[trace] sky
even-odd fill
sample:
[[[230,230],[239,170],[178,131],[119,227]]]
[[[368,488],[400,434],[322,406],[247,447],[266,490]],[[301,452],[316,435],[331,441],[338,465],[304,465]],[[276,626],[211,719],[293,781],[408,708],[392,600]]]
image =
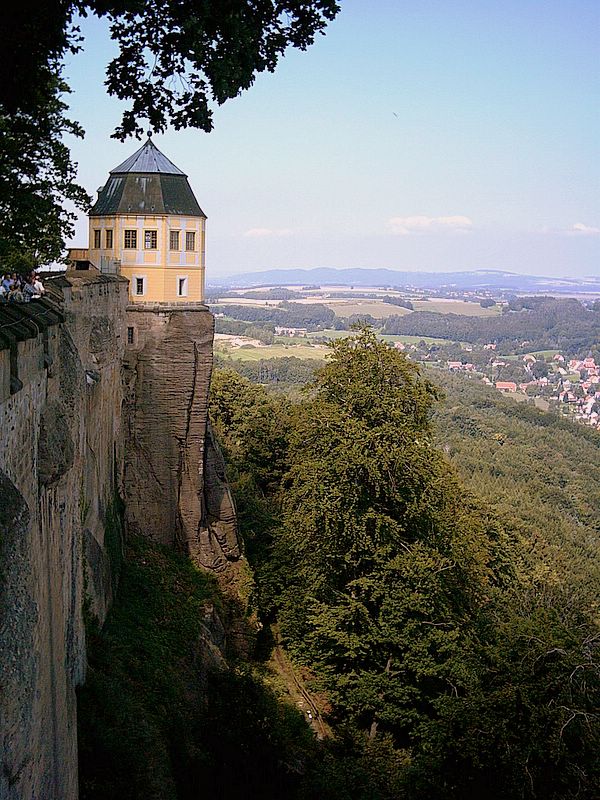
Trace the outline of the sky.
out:
[[[341,12],[306,52],[289,50],[274,73],[262,74],[247,92],[215,109],[213,132],[173,131],[152,137],[156,146],[185,172],[207,219],[207,279],[274,268],[355,267],[436,271],[499,269],[525,274],[561,276],[598,276],[600,270],[600,2],[594,0],[341,0]],[[81,183],[92,194],[107,181],[108,172],[142,145],[133,138],[122,144],[110,137],[120,120],[123,104],[105,94],[104,71],[115,50],[105,23],[93,18],[82,21],[85,51],[68,59],[65,75],[74,92],[68,98],[71,114],[86,130],[85,140],[69,140]],[[80,216],[71,246],[87,246],[87,219]]]

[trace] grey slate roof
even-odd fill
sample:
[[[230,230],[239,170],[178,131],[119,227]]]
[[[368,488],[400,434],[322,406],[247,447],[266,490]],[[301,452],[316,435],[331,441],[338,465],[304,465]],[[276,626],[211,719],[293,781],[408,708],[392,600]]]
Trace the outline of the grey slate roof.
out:
[[[112,170],[110,174],[135,173],[158,173],[163,174],[186,175],[176,166],[162,153],[156,147],[149,137],[144,145],[121,164]]]
[[[98,197],[90,212],[90,217],[116,214],[170,214],[206,217],[194,195],[185,174],[157,149],[150,138],[142,147],[111,172],[107,183],[99,191]]]

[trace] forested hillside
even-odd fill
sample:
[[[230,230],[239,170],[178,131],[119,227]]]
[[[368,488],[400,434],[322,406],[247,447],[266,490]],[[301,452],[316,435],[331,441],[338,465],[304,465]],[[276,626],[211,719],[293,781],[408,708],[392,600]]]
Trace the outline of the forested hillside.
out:
[[[568,355],[586,354],[589,349],[600,341],[600,311],[586,308],[575,299],[531,298],[530,306],[514,305],[499,317],[475,317],[419,311],[407,315],[390,317],[384,322],[383,333],[445,338],[454,341],[466,341],[474,344],[497,343],[499,353],[523,352],[555,348]]]
[[[538,575],[542,575],[555,591],[567,595],[583,593],[591,607],[598,608],[600,578],[600,432],[516,402],[479,382],[437,370],[434,381],[445,390],[445,399],[438,407],[434,419],[437,441],[445,450],[467,485],[482,498],[519,540],[530,569],[532,587]]]
[[[599,522],[596,466],[600,445],[597,434],[460,383],[449,385],[446,400],[438,401],[438,390],[418,369],[365,331],[355,339],[336,342],[331,363],[318,373],[305,399],[297,403],[252,385],[233,373],[220,373],[215,380],[213,402],[215,425],[228,454],[249,556],[256,572],[258,609],[266,623],[277,619],[292,657],[313,675],[312,687],[331,701],[330,722],[347,749],[341,763],[386,765],[369,784],[355,787],[349,797],[465,798],[594,797],[600,784],[596,757],[600,679],[598,664],[597,554]],[[319,796],[337,797],[324,788]]]
[[[214,372],[210,411],[226,459],[247,554],[253,570],[251,606],[263,627],[249,661],[231,655],[220,671],[207,670],[198,653],[206,604],[223,605],[216,587],[174,554],[145,542],[131,542],[116,604],[102,633],[92,631],[91,672],[81,696],[82,797],[265,799],[316,800],[500,800],[597,798],[600,790],[600,688],[599,643],[600,434],[504,397],[471,380],[432,370],[427,374],[367,329],[333,344],[331,360],[322,368],[292,358],[248,372],[254,381],[228,369]],[[321,741],[315,738],[282,674],[273,669],[272,647],[282,643],[295,668],[295,682],[320,718]],[[287,376],[277,391],[258,384],[268,371]]]

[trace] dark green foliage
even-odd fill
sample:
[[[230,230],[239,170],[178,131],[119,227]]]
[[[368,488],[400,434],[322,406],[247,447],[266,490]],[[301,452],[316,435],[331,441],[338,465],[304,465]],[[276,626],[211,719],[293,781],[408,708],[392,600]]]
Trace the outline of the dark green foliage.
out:
[[[359,726],[375,732],[380,727],[395,734],[399,743],[408,743],[432,712],[430,705],[438,695],[470,679],[460,661],[466,633],[463,622],[475,612],[490,587],[490,564],[498,535],[479,518],[473,501],[462,491],[440,453],[432,445],[429,419],[436,391],[402,355],[376,340],[373,334],[364,330],[357,337],[336,341],[331,362],[318,373],[312,388],[314,397],[302,406],[292,434],[289,458],[291,467],[284,481],[282,496],[283,523],[275,554],[292,567],[280,603],[280,622],[290,645],[301,658],[317,667],[338,707]]]
[[[234,371],[246,378],[251,382],[271,386],[288,389],[294,386],[302,386],[312,379],[315,370],[322,366],[322,361],[314,359],[301,359],[295,356],[286,356],[274,358],[262,359],[258,361],[245,361],[233,359],[225,360],[216,353],[215,358],[215,365],[219,368]]]
[[[209,132],[212,128],[211,102],[222,104],[251,86],[257,74],[266,71],[273,72],[280,58],[289,46],[305,50],[335,16],[339,8],[333,0],[325,0],[248,3],[187,0],[171,0],[154,5],[138,2],[94,0],[88,5],[94,13],[110,15],[112,21],[111,36],[119,44],[120,54],[109,64],[107,84],[109,93],[132,104],[125,112],[117,136],[142,133],[138,118],[147,118],[154,131],[163,131],[169,123],[176,129],[195,126]],[[173,76],[179,76],[179,86],[173,80]]]
[[[107,796],[177,798],[170,749],[189,744],[189,732],[192,721],[186,701],[187,682],[200,679],[194,666],[194,653],[200,630],[204,603],[213,597],[214,589],[210,581],[178,555],[138,538],[129,543],[127,559],[123,567],[117,600],[102,631],[89,631],[89,669],[85,686],[78,693],[81,788],[81,798],[103,798]]]
[[[303,304],[284,301],[276,307],[266,306],[262,307],[246,305],[215,305],[210,308],[213,313],[224,313],[229,317],[239,320],[249,322],[270,323],[277,326],[306,328],[313,330],[332,327],[335,317],[334,311],[321,303],[309,304]]]
[[[33,105],[11,113],[0,101],[0,264],[2,269],[27,273],[42,263],[48,263],[61,257],[64,238],[72,234],[76,214],[65,209],[65,202],[69,201],[82,210],[87,210],[89,198],[85,191],[75,183],[76,170],[64,141],[66,133],[82,137],[83,133],[78,125],[65,117],[67,106],[61,98],[69,90],[60,76],[60,67],[52,63],[44,73],[38,97]]]
[[[259,340],[264,344],[271,344],[275,342],[274,331],[274,326],[267,323],[260,325],[242,321],[217,317],[215,320],[215,332],[231,335],[242,336]]]
[[[229,371],[215,372],[210,415],[225,454],[256,586],[256,603],[264,622],[277,618],[296,661],[307,668],[307,690],[330,701],[334,738],[318,744],[296,711],[278,702],[246,666],[213,675],[199,670],[196,645],[204,601],[217,602],[213,585],[179,557],[152,544],[135,542],[123,570],[119,599],[101,635],[94,634],[89,681],[81,693],[82,797],[285,798],[292,800],[568,800],[596,800],[600,783],[598,625],[599,433],[515,402],[461,377],[434,373],[444,384],[445,399],[429,377],[366,330],[334,344],[332,361],[319,370],[302,398],[294,401]]]
[[[80,797],[84,800],[152,800],[195,800],[200,797],[226,799],[295,797],[307,764],[316,757],[316,744],[300,713],[279,701],[244,665],[215,672],[203,667],[203,624],[206,606],[220,601],[213,581],[193,567],[188,560],[170,550],[141,539],[130,541],[116,602],[101,633],[92,624],[88,630],[89,667],[86,683],[78,692],[78,726],[80,769]]]
[[[586,604],[592,615],[598,608],[598,586],[600,582],[600,565],[597,558],[600,498],[600,435],[597,431],[527,405],[519,404],[480,384],[462,377],[435,372],[436,380],[442,381],[448,397],[436,412],[438,443],[444,447],[469,487],[493,509],[503,525],[521,545],[514,555],[519,557],[524,580],[541,595],[554,596],[555,602],[569,608],[573,601],[567,599],[568,594],[578,598],[577,605],[587,596]]]
[[[386,295],[381,298],[382,302],[413,310],[414,307],[412,301],[399,297]],[[492,305],[494,305],[494,301],[492,301]]]
[[[176,129],[189,127],[212,130],[212,104],[221,104],[251,86],[258,72],[273,71],[288,46],[305,50],[339,10],[334,0],[245,3],[240,0],[229,1],[169,0],[157,4],[134,0],[28,0],[6,5],[3,12],[4,29],[10,33],[10,41],[0,55],[0,257],[3,268],[27,270],[60,258],[66,237],[72,234],[75,215],[63,208],[66,200],[85,211],[91,198],[75,183],[76,167],[64,142],[65,135],[83,136],[80,126],[66,117],[67,107],[61,98],[70,91],[62,78],[62,60],[66,53],[76,53],[82,41],[72,21],[77,14],[109,17],[112,37],[120,50],[107,69],[107,92],[127,103],[115,137],[122,139],[143,133],[140,119],[147,120],[153,131],[164,132],[170,124]]]
[[[308,785],[324,798],[501,798],[595,798],[600,782],[596,755],[600,737],[597,710],[600,693],[597,542],[600,475],[596,476],[600,438],[596,432],[516,403],[470,380],[434,373],[445,380],[446,400],[436,404],[437,390],[410,363],[365,332],[335,344],[332,362],[319,371],[304,400],[289,406],[282,420],[287,436],[273,452],[277,479],[270,486],[250,462],[242,484],[247,528],[252,530],[251,558],[256,570],[259,604],[264,614],[276,615],[294,657],[314,671],[313,688],[326,692],[333,705],[331,719],[341,737],[325,749]],[[247,410],[223,429],[236,470],[244,470],[243,452],[252,451],[252,427],[242,422]],[[261,389],[257,406],[275,418],[278,400]],[[237,384],[237,393],[253,405],[254,386]],[[261,481],[260,502],[253,507],[247,498]],[[456,473],[437,447],[450,454]]]
[[[498,344],[498,353],[525,352],[555,348],[568,355],[586,355],[590,348],[600,342],[600,313],[584,306],[574,299],[532,298],[530,303],[518,306],[519,310],[512,310],[500,316],[476,317],[420,311],[407,315],[390,317],[384,321],[383,333],[415,335],[469,342],[482,345],[492,341]]]

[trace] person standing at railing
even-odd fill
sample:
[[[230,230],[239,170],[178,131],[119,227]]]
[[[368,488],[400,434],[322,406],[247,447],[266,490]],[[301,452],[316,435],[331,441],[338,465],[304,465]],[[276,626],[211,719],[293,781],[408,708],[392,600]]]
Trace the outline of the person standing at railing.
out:
[[[45,289],[41,280],[38,274],[33,272],[33,285],[35,289],[36,293],[36,297],[41,297],[45,294]]]

